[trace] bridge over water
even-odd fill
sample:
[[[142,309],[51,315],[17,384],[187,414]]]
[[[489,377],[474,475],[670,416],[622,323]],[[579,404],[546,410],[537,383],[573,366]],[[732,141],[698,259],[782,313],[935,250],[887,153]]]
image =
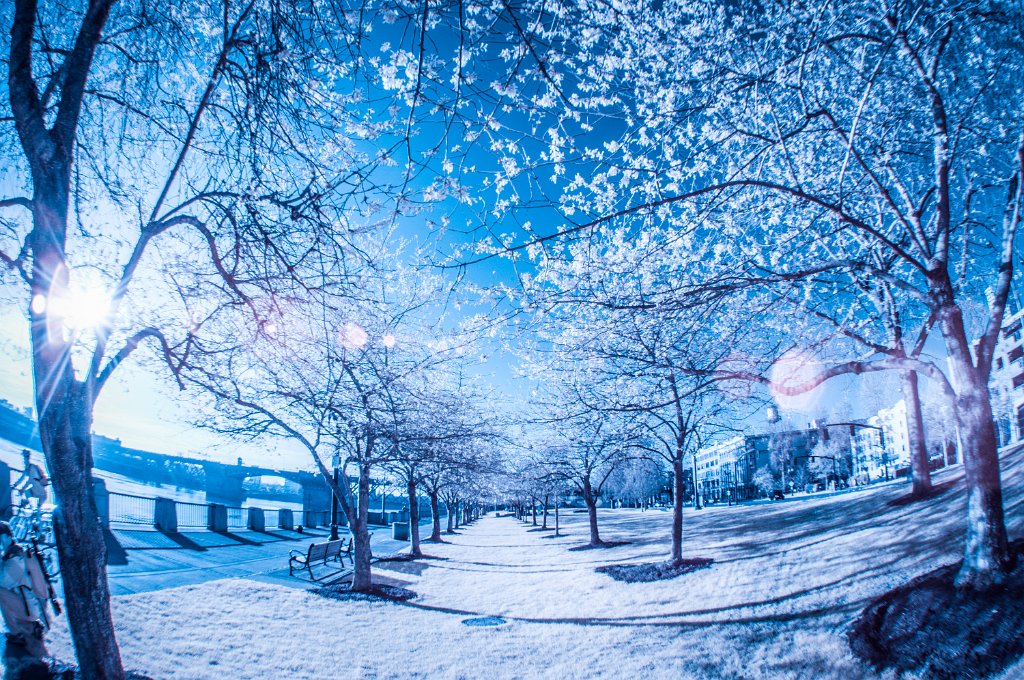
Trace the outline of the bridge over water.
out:
[[[179,466],[190,469],[202,468],[203,473],[200,478],[191,477],[189,487],[203,490],[208,501],[233,506],[240,506],[247,497],[246,480],[259,477],[274,477],[281,478],[299,485],[302,491],[302,505],[305,510],[323,510],[330,507],[331,497],[330,488],[320,475],[306,471],[286,470],[243,464],[241,459],[235,464],[123,449],[117,453],[111,452],[99,457],[99,467],[124,474],[140,466],[153,466],[162,470]],[[144,467],[130,476],[145,481]]]

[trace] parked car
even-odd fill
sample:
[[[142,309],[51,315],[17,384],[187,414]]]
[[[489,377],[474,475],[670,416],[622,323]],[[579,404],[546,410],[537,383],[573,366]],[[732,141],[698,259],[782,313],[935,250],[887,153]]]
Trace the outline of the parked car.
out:
[[[770,500],[774,501],[777,500],[785,500],[785,495],[781,489],[774,489],[769,496]]]

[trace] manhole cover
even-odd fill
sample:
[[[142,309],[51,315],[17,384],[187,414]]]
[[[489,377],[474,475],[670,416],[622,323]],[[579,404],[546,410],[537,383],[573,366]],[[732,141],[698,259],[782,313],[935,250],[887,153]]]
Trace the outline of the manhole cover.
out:
[[[469,626],[498,626],[507,622],[503,619],[498,617],[480,617],[476,618],[463,619],[462,624]]]

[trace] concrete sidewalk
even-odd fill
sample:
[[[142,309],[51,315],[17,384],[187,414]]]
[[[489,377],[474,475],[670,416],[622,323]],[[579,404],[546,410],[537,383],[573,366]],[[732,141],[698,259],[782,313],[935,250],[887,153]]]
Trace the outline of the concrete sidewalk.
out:
[[[108,581],[112,595],[138,593],[232,577],[255,577],[297,587],[307,588],[310,584],[308,576],[304,579],[288,575],[288,553],[294,550],[304,553],[310,543],[327,541],[329,528],[305,529],[303,533],[278,529],[265,532],[245,531],[226,532],[194,531],[167,534],[152,529],[130,528],[113,528],[107,535],[108,557]],[[372,550],[375,558],[391,555],[408,549],[408,541],[392,541],[390,527],[373,527]],[[340,535],[347,536],[347,529],[343,527]]]

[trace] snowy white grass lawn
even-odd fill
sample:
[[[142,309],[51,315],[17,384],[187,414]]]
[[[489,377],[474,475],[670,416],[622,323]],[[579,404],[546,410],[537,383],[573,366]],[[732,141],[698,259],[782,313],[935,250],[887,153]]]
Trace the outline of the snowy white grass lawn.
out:
[[[602,564],[663,561],[668,552],[669,512],[601,511],[602,537],[632,543],[607,550],[567,551],[586,541],[586,514],[563,513],[564,537],[554,538],[512,518],[488,516],[441,545],[424,545],[432,560],[380,564],[377,574],[420,595],[410,604],[328,600],[288,586],[236,579],[115,598],[114,612],[126,666],[158,679],[378,677],[509,678],[848,678],[877,677],[847,649],[845,629],[869,600],[918,574],[959,559],[965,506],[958,468],[939,475],[936,480],[957,484],[933,500],[902,506],[888,504],[906,493],[906,485],[892,485],[852,494],[686,512],[684,556],[714,558],[713,566],[664,582],[623,584],[593,570]],[[1007,517],[1012,538],[1020,537],[1024,456],[1016,454],[1004,461]],[[50,633],[50,650],[60,658],[73,658],[65,629]],[[461,624],[469,616],[501,616],[509,623],[494,628],[474,628]],[[1004,677],[1016,677],[1024,668],[1019,664]]]

